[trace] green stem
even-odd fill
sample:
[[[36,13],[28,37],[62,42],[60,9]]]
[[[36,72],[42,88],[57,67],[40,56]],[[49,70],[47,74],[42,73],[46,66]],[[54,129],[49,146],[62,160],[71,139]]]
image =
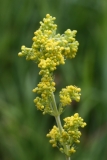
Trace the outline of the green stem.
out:
[[[58,127],[60,131],[61,134],[63,128],[62,127],[61,121],[60,120],[60,116],[56,116],[55,119]]]
[[[60,131],[61,132],[62,132],[62,128],[63,130],[62,125],[60,119],[60,118],[57,107],[55,99],[53,92],[51,98],[52,96],[52,105],[55,117],[56,122],[58,127]]]
[[[62,132],[62,128],[63,130],[61,123],[59,114],[56,103],[55,98],[53,92],[51,97],[52,99],[52,105],[53,109],[56,122],[58,127],[60,131],[61,132]]]
[[[51,95],[52,105],[55,116],[58,116],[59,115],[56,103],[55,98],[53,92]]]
[[[63,129],[61,122],[59,114],[56,103],[55,98],[53,92],[51,98],[52,102],[52,106],[54,113],[55,119],[60,132],[61,134]],[[69,149],[69,146],[65,145],[62,147],[64,147],[65,153],[67,153]],[[66,156],[66,160],[70,160],[70,157]]]
[[[66,159],[67,160],[71,160],[71,158],[67,156]]]

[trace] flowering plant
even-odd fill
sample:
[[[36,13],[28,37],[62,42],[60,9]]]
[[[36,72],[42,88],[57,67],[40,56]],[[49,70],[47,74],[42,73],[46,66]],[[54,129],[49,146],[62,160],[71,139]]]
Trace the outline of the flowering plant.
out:
[[[80,98],[80,93],[81,89],[75,86],[70,85],[65,87],[67,88],[63,88],[59,93],[59,106],[56,105],[55,97],[54,93],[56,89],[55,87],[54,76],[54,72],[57,68],[57,66],[61,64],[65,64],[65,60],[68,58],[70,59],[74,58],[78,49],[78,45],[79,45],[78,41],[75,40],[75,36],[77,31],[72,31],[69,29],[64,32],[65,33],[61,35],[56,33],[57,26],[58,25],[54,24],[55,17],[53,17],[48,14],[45,16],[47,17],[43,19],[43,22],[40,22],[40,27],[34,34],[32,47],[30,48],[23,46],[21,48],[22,51],[17,54],[20,56],[26,56],[27,61],[28,60],[32,60],[36,63],[37,63],[40,70],[39,75],[41,75],[41,80],[35,89],[33,89],[33,92],[37,93],[38,95],[34,100],[34,102],[38,110],[42,110],[43,114],[48,114],[55,117],[56,123],[58,125],[54,125],[47,135],[50,139],[49,143],[51,143],[53,147],[58,147],[60,151],[66,155],[67,160],[70,160],[71,155],[76,152],[75,145],[76,144],[81,143],[79,139],[81,135],[81,132],[79,131],[79,127],[83,127],[87,125],[86,124],[83,120],[79,115],[80,114],[76,113],[70,117],[68,117],[64,118],[64,124],[62,127],[60,116],[63,112],[65,108],[66,107],[71,104],[72,100],[79,102]]]

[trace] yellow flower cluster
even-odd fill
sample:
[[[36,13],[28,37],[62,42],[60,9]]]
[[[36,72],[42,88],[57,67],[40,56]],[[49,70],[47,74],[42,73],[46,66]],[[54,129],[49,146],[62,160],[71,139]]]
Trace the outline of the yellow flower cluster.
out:
[[[47,137],[51,137],[51,140],[49,141],[52,145],[52,147],[57,147],[60,137],[60,133],[59,128],[54,125],[52,129],[49,133],[48,135],[47,133]]]
[[[31,48],[26,48],[28,47],[22,46],[21,49],[22,51],[17,55],[22,56],[26,56],[26,59],[35,61],[40,69],[40,70],[39,74],[42,76],[41,81],[38,85],[33,91],[40,95],[41,96],[37,97],[36,98],[34,101],[38,109],[43,111],[43,113],[47,113],[52,114],[52,107],[50,107],[50,99],[52,94],[55,90],[55,85],[53,77],[53,71],[56,70],[56,67],[61,64],[64,64],[66,58],[74,58],[78,49],[78,47],[79,43],[75,40],[75,36],[77,31],[72,31],[69,29],[64,32],[64,34],[60,35],[61,34],[56,34],[57,25],[55,24],[54,23],[55,17],[53,17],[48,14],[47,13],[46,18],[43,19],[43,22],[40,22],[40,27],[35,33],[34,31],[33,43]]]
[[[74,114],[74,116],[68,117],[64,119],[64,123],[63,128],[60,121],[60,114],[62,113],[65,106],[68,105],[74,100],[78,102],[80,99],[80,93],[81,89],[71,85],[64,88],[60,91],[59,95],[60,99],[60,103],[59,108],[57,108],[54,95],[55,89],[55,84],[53,76],[53,73],[60,64],[65,64],[65,60],[68,58],[74,58],[78,49],[78,47],[79,43],[75,40],[75,36],[77,31],[72,31],[69,29],[64,32],[64,34],[60,35],[61,34],[56,34],[57,26],[54,22],[55,18],[47,14],[45,19],[44,17],[43,22],[40,22],[40,28],[36,31],[34,32],[33,43],[31,48],[28,48],[24,46],[21,47],[21,52],[17,55],[22,56],[26,56],[27,61],[28,60],[33,60],[36,64],[37,62],[39,69],[40,67],[39,75],[41,75],[41,80],[37,86],[33,91],[39,95],[34,100],[35,106],[36,104],[37,109],[43,111],[43,114],[47,113],[55,117],[56,122],[58,127],[54,126],[47,136],[51,138],[50,143],[51,143],[53,147],[58,147],[61,152],[66,154],[68,157],[72,154],[76,152],[74,144],[80,142],[79,139],[81,135],[81,132],[77,129],[80,127],[84,127],[86,124],[83,120],[79,115],[78,113]]]
[[[86,126],[86,124],[81,117],[80,118],[78,113],[75,113],[74,116],[68,117],[64,119],[64,123],[65,122],[61,133],[59,130],[59,127],[58,129],[55,125],[52,129],[47,135],[47,137],[49,137],[52,139],[49,142],[51,143],[53,147],[58,147],[60,151],[64,153],[68,156],[69,156],[74,153],[76,152],[74,145],[76,143],[80,143],[79,139],[81,135],[81,133],[78,129],[79,127],[83,127],[82,128]],[[65,146],[67,146],[68,150],[67,151]]]
[[[67,105],[70,105],[73,99],[74,100],[78,102],[80,99],[80,95],[82,94],[78,93],[82,90],[79,88],[78,88],[75,86],[69,85],[71,86],[66,86],[66,88],[63,88],[60,92],[59,94],[60,98],[60,102],[63,107]]]
[[[49,75],[45,74],[47,75],[45,75],[41,78],[41,82],[39,83],[35,89],[33,89],[33,92],[37,92],[36,93],[41,95],[41,97],[37,97],[34,99],[34,103],[36,104],[37,109],[41,110],[42,112],[43,110],[43,114],[48,113],[52,115],[53,115],[53,111],[51,105],[51,98],[52,94],[55,90],[55,82],[53,82],[53,78]]]

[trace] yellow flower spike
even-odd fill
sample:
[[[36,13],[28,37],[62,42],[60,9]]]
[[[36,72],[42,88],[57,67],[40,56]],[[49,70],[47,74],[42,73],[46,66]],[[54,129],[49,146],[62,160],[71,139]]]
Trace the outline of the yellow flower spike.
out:
[[[60,119],[60,114],[64,111],[64,107],[68,105],[70,105],[73,100],[79,102],[80,98],[80,93],[81,89],[71,85],[66,87],[61,90],[59,94],[60,100],[60,104],[58,108],[57,107],[54,94],[56,88],[55,87],[54,77],[53,74],[57,67],[58,66],[63,64],[64,65],[67,58],[71,59],[75,57],[77,52],[79,43],[77,42],[75,38],[77,31],[72,31],[68,28],[62,35],[60,34],[56,34],[57,26],[54,22],[56,18],[51,16],[48,13],[45,18],[40,23],[40,28],[36,31],[34,32],[33,43],[31,48],[28,48],[23,45],[21,48],[21,52],[18,53],[18,56],[25,56],[27,60],[31,60],[35,62],[38,66],[40,70],[39,75],[41,75],[41,80],[37,86],[37,87],[33,89],[33,93],[34,92],[39,95],[39,96],[34,99],[34,102],[38,110],[42,111],[43,115],[47,113],[55,117],[55,118],[57,125],[56,127],[55,125],[47,135],[50,139],[49,143],[51,143],[53,147],[57,147],[63,153],[67,156],[68,160],[72,154],[76,152],[74,145],[76,143],[80,143],[79,139],[81,135],[81,132],[79,131],[79,127],[84,127],[87,125],[79,115],[78,113],[75,113],[74,116],[64,118],[64,124],[62,127]]]

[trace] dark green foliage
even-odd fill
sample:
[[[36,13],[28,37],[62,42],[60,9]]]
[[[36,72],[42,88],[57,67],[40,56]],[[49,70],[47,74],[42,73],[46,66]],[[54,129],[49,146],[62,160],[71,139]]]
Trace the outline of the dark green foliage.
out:
[[[33,100],[36,95],[32,93],[32,89],[35,88],[40,79],[38,76],[38,69],[35,63],[25,60],[25,58],[19,58],[17,54],[20,50],[21,45],[31,46],[32,42],[33,33],[39,26],[39,22],[44,18],[47,13],[57,18],[56,22],[58,25],[58,32],[63,33],[66,29],[77,30],[77,39],[80,44],[77,55],[74,59],[66,61],[66,65],[58,67],[58,69],[55,74],[56,81],[58,90],[67,85],[76,85],[82,89],[81,101],[78,103],[73,102],[71,106],[66,109],[62,117],[69,116],[75,112],[79,112],[80,116],[87,122],[87,127],[82,129],[83,133],[81,140],[81,143],[78,148],[76,153],[73,155],[72,160],[106,160],[107,143],[107,43],[107,2],[104,0],[101,1],[97,0],[93,1],[77,0],[44,0],[40,1],[26,0],[10,0],[12,1],[5,0],[0,2],[0,160],[51,160],[60,160],[65,158],[58,150],[51,147],[46,136],[48,132],[52,127],[54,123],[54,118],[47,115],[43,116],[41,112],[36,110]],[[58,91],[56,94],[56,98],[58,101]]]

